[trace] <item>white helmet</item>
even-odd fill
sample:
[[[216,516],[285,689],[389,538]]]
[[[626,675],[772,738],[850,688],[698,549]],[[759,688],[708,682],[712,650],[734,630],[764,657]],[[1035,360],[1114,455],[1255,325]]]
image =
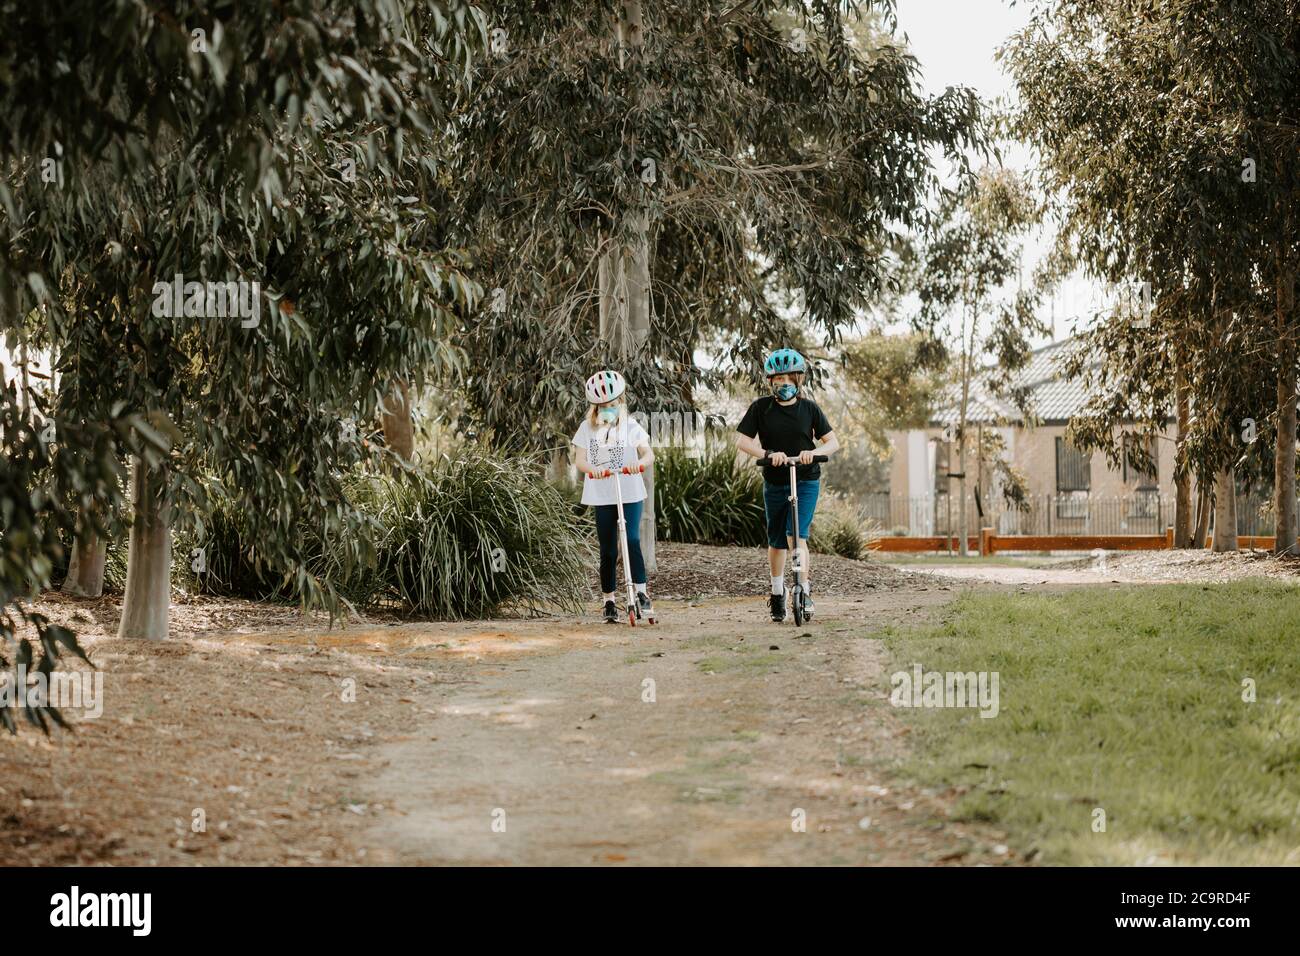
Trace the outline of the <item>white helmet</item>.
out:
[[[590,377],[585,384],[586,397],[591,404],[603,404],[617,399],[624,393],[626,386],[625,380],[621,374],[612,370],[603,370]]]

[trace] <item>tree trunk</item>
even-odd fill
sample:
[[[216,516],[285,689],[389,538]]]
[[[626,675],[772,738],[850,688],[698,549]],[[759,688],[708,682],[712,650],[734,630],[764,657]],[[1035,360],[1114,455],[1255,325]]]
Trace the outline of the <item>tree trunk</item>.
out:
[[[970,337],[971,341],[968,345],[966,317],[967,312],[963,311],[961,375],[961,400],[957,438],[959,442],[958,516],[959,552],[960,557],[968,557],[968,525],[966,501],[966,437],[969,402],[970,383],[973,362],[971,353],[973,348],[974,324],[978,318],[972,314],[970,320]],[[949,459],[949,471],[951,474],[951,459]],[[950,525],[948,529],[950,535],[952,530]]]
[[[1294,273],[1287,268],[1283,254],[1278,252],[1278,282],[1276,296],[1276,325],[1279,341],[1279,370],[1277,380],[1277,399],[1278,419],[1274,474],[1276,527],[1275,554],[1295,553],[1297,540],[1296,483],[1297,417],[1296,343],[1292,340],[1294,316]]]
[[[1275,554],[1294,553],[1297,544],[1296,511],[1296,439],[1297,419],[1296,374],[1294,367],[1289,364],[1279,372],[1277,386],[1278,423],[1274,472],[1276,529]]]
[[[382,417],[382,426],[385,442],[389,449],[408,462],[414,459],[414,427],[407,383],[402,378],[394,378],[385,402]]]
[[[951,480],[950,478],[945,481],[946,489],[945,499],[946,505],[945,538],[945,549],[951,558],[953,543],[952,507],[951,494]],[[949,461],[946,467],[950,470],[951,461],[949,457]],[[949,449],[950,456],[951,449]]]
[[[1296,485],[1297,419],[1296,327],[1295,304],[1296,261],[1290,253],[1296,237],[1292,224],[1294,220],[1289,208],[1285,212],[1282,239],[1276,246],[1275,328],[1278,341],[1277,409],[1278,417],[1275,451],[1274,492],[1274,508],[1276,517],[1275,554],[1295,553],[1297,543]],[[1283,161],[1279,156],[1274,162],[1280,175]]]
[[[625,242],[616,241],[598,262],[599,300],[599,334],[602,339],[612,344],[617,355],[627,358],[644,345],[650,335],[650,226],[648,214],[643,208],[631,213],[628,220],[632,226],[632,238]],[[640,57],[644,41],[642,8],[640,0],[624,0],[619,9],[615,32],[621,66],[629,56]],[[653,464],[644,473],[647,495],[641,519],[641,546],[646,569],[650,572],[657,570],[655,555],[655,521]],[[635,138],[629,140],[629,145],[635,157]]]
[[[70,560],[68,574],[61,588],[62,593],[73,597],[98,598],[102,596],[105,570],[107,540],[99,535],[92,527],[83,531],[84,537],[79,537],[74,544]]]
[[[1201,490],[1198,503],[1197,518],[1192,544],[1193,548],[1200,549],[1206,547],[1206,538],[1208,533],[1210,516],[1210,485],[1205,485]]]
[[[1235,470],[1231,465],[1217,472],[1215,484],[1215,509],[1213,550],[1217,552],[1234,551],[1238,550],[1235,474]]]
[[[1174,533],[1174,548],[1188,548],[1191,544],[1192,520],[1192,477],[1186,459],[1186,441],[1190,420],[1190,389],[1181,366],[1176,374],[1176,428],[1175,482],[1176,502]]]
[[[958,481],[959,498],[958,503],[958,512],[959,556],[968,557],[968,524],[966,462],[966,438],[964,426],[959,437],[959,469],[960,477]]]
[[[133,520],[130,532],[126,585],[118,637],[161,641],[167,637],[170,599],[171,542],[170,531],[170,507],[163,499],[164,475],[161,468],[152,470],[138,457],[132,465]]]
[[[552,452],[546,471],[547,480],[551,482],[562,482],[568,477],[568,460],[565,448],[555,448]]]

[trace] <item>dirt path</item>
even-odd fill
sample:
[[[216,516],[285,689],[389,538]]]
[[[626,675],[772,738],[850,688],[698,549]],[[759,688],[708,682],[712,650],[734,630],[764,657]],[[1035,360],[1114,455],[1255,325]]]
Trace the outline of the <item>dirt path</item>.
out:
[[[923,583],[818,599],[818,622],[802,628],[765,622],[761,599],[726,597],[660,603],[664,624],[634,629],[574,619],[358,626],[325,631],[275,609],[261,628],[222,606],[220,626],[151,646],[111,638],[117,607],[110,598],[93,608],[86,644],[106,676],[104,716],[47,740],[29,729],[0,746],[0,863],[799,864],[1017,863],[1000,832],[947,819],[952,794],[909,790],[891,776],[891,763],[905,750],[905,730],[888,704],[879,631],[886,623],[919,620],[956,596],[946,585]],[[48,614],[70,615],[75,607],[52,599]],[[206,828],[192,826],[201,809]]]
[[[412,740],[385,745],[379,752],[384,765],[367,790],[392,810],[366,833],[375,862],[508,864],[898,864],[1002,862],[999,834],[947,822],[944,797],[899,788],[885,768],[901,750],[900,727],[889,710],[879,642],[866,635],[888,620],[906,620],[951,598],[950,592],[932,590],[818,602],[818,624],[802,628],[761,623],[752,598],[662,607],[667,621],[653,628],[525,626],[550,644],[520,653],[490,641],[450,642],[464,657],[455,668],[471,681],[446,686]],[[802,810],[807,832],[795,832],[791,823]]]

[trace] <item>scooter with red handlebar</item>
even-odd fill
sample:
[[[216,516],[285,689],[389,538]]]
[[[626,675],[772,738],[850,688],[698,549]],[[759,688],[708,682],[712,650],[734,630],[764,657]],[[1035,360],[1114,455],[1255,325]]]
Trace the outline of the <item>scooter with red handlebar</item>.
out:
[[[801,626],[810,618],[806,611],[807,595],[803,588],[806,569],[805,544],[799,536],[798,502],[797,495],[797,467],[800,463],[797,456],[787,458],[789,469],[789,484],[790,522],[794,544],[794,551],[791,558],[791,568],[795,582],[791,602],[795,626]],[[759,459],[756,464],[761,467],[773,465],[770,456]],[[830,457],[825,455],[815,455],[812,462],[827,462]]]
[[[609,469],[594,470],[589,473],[593,478],[614,478],[618,519],[617,523],[622,561],[625,576],[627,595],[627,613],[629,625],[636,626],[637,621],[643,619],[643,611],[637,601],[634,583],[632,579],[621,486],[619,475],[628,475],[645,473],[645,464],[639,464],[633,467],[625,466],[617,474]],[[652,606],[644,612],[645,619],[652,625],[658,622]]]

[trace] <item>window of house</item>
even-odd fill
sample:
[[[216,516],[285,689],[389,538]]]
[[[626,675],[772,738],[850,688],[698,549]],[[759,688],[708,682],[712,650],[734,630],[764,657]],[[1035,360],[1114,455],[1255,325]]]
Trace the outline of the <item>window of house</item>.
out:
[[[1091,455],[1072,446],[1062,436],[1055,439],[1056,463],[1057,516],[1063,518],[1086,518],[1088,513],[1088,497],[1091,482],[1090,463]]]
[[[1058,493],[1075,492],[1086,492],[1090,490],[1090,453],[1082,451],[1067,443],[1063,437],[1056,437],[1056,488]]]
[[[936,441],[934,486],[935,494],[941,496],[949,493],[949,483],[948,474],[950,470],[951,443],[943,441]]]
[[[1134,486],[1132,493],[1127,496],[1126,519],[1157,519],[1160,513],[1157,450],[1154,436],[1144,436],[1129,434],[1124,439],[1123,477],[1126,484]],[[1143,458],[1150,462],[1151,471],[1145,471]]]

